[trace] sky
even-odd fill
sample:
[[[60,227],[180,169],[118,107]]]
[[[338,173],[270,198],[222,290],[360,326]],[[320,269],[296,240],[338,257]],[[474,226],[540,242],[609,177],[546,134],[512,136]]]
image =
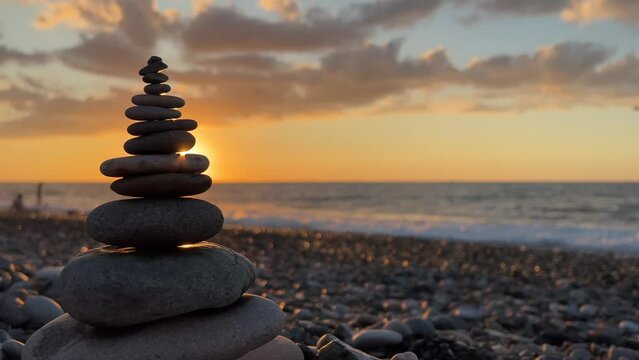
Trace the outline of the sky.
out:
[[[144,85],[137,73],[151,55],[160,55],[168,65],[167,73],[173,94],[186,99],[182,117],[199,121],[194,152],[208,156],[213,166],[207,171],[216,182],[289,182],[362,181],[371,182],[474,181],[639,181],[639,68],[639,0],[268,0],[218,1],[153,0],[0,0],[0,147],[5,153],[0,159],[0,182],[109,182],[98,170],[102,160],[126,155],[121,145],[129,138],[124,111]]]

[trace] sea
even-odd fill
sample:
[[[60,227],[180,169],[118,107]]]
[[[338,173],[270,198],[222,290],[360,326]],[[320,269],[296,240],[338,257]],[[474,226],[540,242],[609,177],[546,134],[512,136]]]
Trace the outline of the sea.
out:
[[[483,242],[502,242],[526,245],[543,245],[623,252],[639,252],[639,183],[278,183],[248,184],[217,184],[200,198],[217,204],[225,214],[226,223],[265,227],[282,227],[415,237]],[[86,183],[80,184],[48,183],[43,185],[43,210],[54,212],[87,212],[104,202],[123,198],[111,192],[107,183]],[[26,206],[33,207],[36,203],[36,184],[5,184],[0,184],[0,207],[8,207],[18,193],[23,194]]]

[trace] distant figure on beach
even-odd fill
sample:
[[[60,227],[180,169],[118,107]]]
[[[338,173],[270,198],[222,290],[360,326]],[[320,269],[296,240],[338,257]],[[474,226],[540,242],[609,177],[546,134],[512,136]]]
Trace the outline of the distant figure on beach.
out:
[[[40,210],[41,210],[42,206],[43,190],[43,183],[39,183],[37,186],[37,209]]]
[[[10,210],[16,212],[20,212],[24,211],[25,207],[24,209],[23,195],[22,194],[18,194],[14,200],[11,206]]]

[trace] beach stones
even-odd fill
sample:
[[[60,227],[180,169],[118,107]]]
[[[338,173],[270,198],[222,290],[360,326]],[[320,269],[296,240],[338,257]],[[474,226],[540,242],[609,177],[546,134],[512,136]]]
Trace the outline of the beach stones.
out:
[[[143,247],[175,247],[183,244],[194,243],[209,239],[215,235],[221,230],[223,223],[223,216],[219,208],[203,200],[184,198],[169,198],[165,199],[138,199],[113,201],[99,206],[88,215],[86,222],[86,228],[89,236],[96,240],[109,245]]]
[[[111,184],[111,189],[116,193],[124,196],[141,197],[177,197],[195,195],[205,192],[211,187],[212,181],[209,176],[200,174],[192,174],[166,173],[164,174],[159,174],[129,177],[117,180]]]
[[[136,106],[128,108],[125,112],[125,116],[133,120],[163,120],[167,119],[178,118],[181,116],[181,112],[177,110],[169,109],[157,106]]]
[[[96,328],[79,322],[68,315],[64,315],[51,322],[32,335],[23,351],[22,360],[111,360],[132,359],[177,360],[235,360],[250,351],[267,343],[277,336],[284,325],[285,317],[275,302],[256,296],[246,295],[228,308],[204,310],[126,328]]]
[[[183,156],[175,154],[166,154],[162,155],[145,155],[117,158],[108,160],[102,163],[100,170],[103,175],[111,177],[121,177],[143,175],[165,173],[200,173],[205,171],[209,166],[209,161],[205,156],[194,154],[187,154]]]
[[[154,106],[166,108],[177,108],[185,106],[185,101],[181,98],[175,96],[165,95],[164,96],[143,94],[139,94],[132,97],[132,103],[137,105],[144,106]]]
[[[127,132],[132,135],[138,136],[174,130],[183,130],[188,131],[197,129],[197,122],[189,119],[183,119],[181,120],[169,120],[161,121],[139,122],[132,124],[127,128]]]
[[[173,154],[177,152],[183,152],[191,149],[195,144],[195,137],[186,131],[168,131],[159,133],[142,136],[128,140],[124,145],[124,150],[128,153],[136,155],[139,154]]]
[[[254,282],[255,277],[253,264],[243,256],[225,247],[210,243],[201,243],[187,248],[179,248],[173,251],[144,252],[131,249],[99,248],[80,255],[67,264],[60,278],[61,301],[66,311],[77,320],[90,325],[114,327],[138,324],[208,308],[217,308],[227,306],[237,301]],[[131,311],[130,306],[135,306],[137,311]],[[95,308],[102,309],[98,313]]]
[[[170,92],[171,88],[168,84],[149,84],[144,87],[144,91],[146,94],[150,94],[157,95]]]
[[[209,176],[201,174],[210,164],[204,155],[178,155],[194,146],[195,138],[189,131],[198,128],[194,120],[167,120],[182,116],[175,108],[185,106],[185,101],[178,97],[158,94],[170,91],[169,85],[161,84],[169,78],[159,71],[167,68],[160,57],[151,57],[139,73],[148,84],[144,94],[133,96],[134,106],[126,110],[126,116],[140,122],[129,126],[128,133],[139,136],[124,142],[125,151],[134,155],[105,161],[99,169],[104,175],[118,178],[110,186],[117,194],[139,198],[108,202],[97,207],[86,218],[86,232],[95,240],[110,245],[85,252],[68,263],[57,278],[56,290],[67,314],[62,315],[61,307],[40,297],[26,295],[0,301],[0,307],[15,311],[8,324],[31,324],[39,326],[57,317],[31,336],[22,355],[23,360],[147,359],[164,360],[235,360],[252,351],[253,358],[302,360],[304,356],[295,344],[277,337],[283,328],[285,316],[278,305],[264,298],[244,294],[255,283],[255,267],[248,259],[231,249],[207,242],[222,229],[224,218],[219,208],[207,201],[183,197],[201,194],[210,188],[212,181]]]

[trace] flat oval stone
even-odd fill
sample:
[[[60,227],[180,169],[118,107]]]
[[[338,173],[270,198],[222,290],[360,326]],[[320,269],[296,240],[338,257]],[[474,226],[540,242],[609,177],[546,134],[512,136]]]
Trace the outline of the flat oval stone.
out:
[[[135,325],[204,309],[225,307],[235,302],[253,285],[255,278],[254,265],[242,255],[223,246],[211,243],[200,243],[166,251],[137,251],[132,248],[120,248],[106,247],[98,248],[77,256],[66,265],[60,277],[60,298],[65,310],[75,319],[83,323],[100,327],[114,327]]]
[[[151,63],[145,66],[140,70],[139,71],[139,75],[143,76],[144,75],[152,73],[156,73],[167,68],[168,68],[168,66],[160,60]]]
[[[132,103],[137,105],[144,106],[156,106],[166,108],[179,108],[184,106],[185,102],[182,98],[174,96],[168,95],[157,95],[139,94],[132,97]]]
[[[112,360],[131,359],[178,360],[188,359],[195,360],[234,360],[248,352],[267,343],[279,334],[284,325],[285,315],[274,302],[257,296],[244,295],[241,300],[230,306],[223,309],[209,309],[131,327],[110,329],[106,328],[97,328],[80,323],[67,315],[63,315],[34,333],[29,339],[23,351],[22,360]]]
[[[171,88],[170,85],[166,84],[149,84],[144,87],[144,89],[145,93],[157,95],[170,92]]]
[[[163,120],[167,119],[178,118],[181,116],[181,112],[177,110],[171,109],[155,106],[136,106],[128,108],[125,112],[125,116],[133,120]]]
[[[166,131],[177,130],[191,131],[196,129],[198,125],[195,120],[187,119],[181,119],[177,120],[152,121],[144,122],[137,122],[128,126],[127,131],[130,134],[136,136],[147,135]]]
[[[192,174],[166,173],[164,174],[158,174],[129,177],[117,180],[111,184],[111,189],[116,193],[124,196],[139,197],[176,197],[197,195],[207,191],[212,186],[212,181],[209,176],[201,174]]]
[[[152,56],[148,59],[147,64],[151,64],[159,61],[162,61],[162,58],[158,56],[154,56],[156,55]]]
[[[144,75],[142,79],[145,83],[158,84],[163,83],[169,80],[169,78],[166,74],[160,73],[151,73]]]
[[[304,360],[304,355],[296,343],[285,337],[281,336],[279,336],[264,345],[251,351],[236,360],[262,360],[266,359],[289,360]]]
[[[363,350],[380,347],[382,348],[399,344],[402,342],[402,335],[392,330],[372,329],[365,329],[354,335],[353,340],[353,347]]]
[[[90,237],[98,241],[109,245],[153,248],[163,248],[195,243],[209,239],[215,235],[221,230],[224,220],[220,209],[214,205],[202,200],[187,198],[175,198],[171,199],[132,199],[112,201],[101,205],[96,208],[86,217],[86,229]]]
[[[136,155],[139,154],[168,154],[186,151],[190,149],[195,145],[196,139],[192,134],[186,131],[168,131],[137,137],[126,141],[124,145],[124,149],[127,153]]]
[[[165,154],[163,155],[141,155],[115,158],[104,161],[100,166],[100,170],[103,175],[111,177],[121,177],[152,174],[163,173],[200,173],[205,171],[209,166],[209,161],[204,155],[192,154],[181,155],[175,154]]]

